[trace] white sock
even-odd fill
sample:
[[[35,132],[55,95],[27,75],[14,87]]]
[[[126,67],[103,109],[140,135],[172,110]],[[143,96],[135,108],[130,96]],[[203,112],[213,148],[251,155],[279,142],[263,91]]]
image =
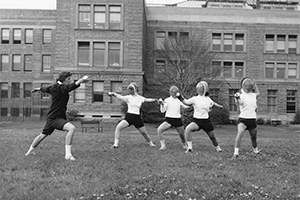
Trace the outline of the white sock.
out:
[[[114,146],[118,147],[119,141],[119,139],[114,139]]]
[[[25,155],[26,156],[30,154],[34,149],[34,147],[30,146],[30,148],[29,149]]]
[[[218,151],[221,151],[221,149],[219,145],[216,147],[217,152]]]
[[[165,146],[165,140],[160,140],[161,146],[162,147],[164,148]]]
[[[256,153],[260,152],[259,151],[257,147],[255,148],[253,148],[253,152]]]
[[[192,141],[187,141],[187,143],[188,149],[192,149]]]
[[[71,151],[71,145],[65,145],[65,157],[67,158],[72,156]]]
[[[155,146],[155,145],[151,140],[149,143],[150,146]]]
[[[234,153],[235,155],[239,155],[239,148],[234,147],[236,148],[234,148]]]

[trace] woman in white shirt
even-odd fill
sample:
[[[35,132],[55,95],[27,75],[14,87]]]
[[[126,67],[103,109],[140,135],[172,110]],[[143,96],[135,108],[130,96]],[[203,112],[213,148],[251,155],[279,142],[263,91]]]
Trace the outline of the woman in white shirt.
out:
[[[143,136],[150,146],[155,146],[155,145],[151,140],[147,132],[143,122],[140,115],[140,110],[142,103],[146,102],[150,102],[157,101],[156,99],[148,98],[146,98],[138,94],[138,89],[137,84],[134,82],[128,85],[127,89],[129,93],[129,95],[123,96],[114,92],[109,92],[109,95],[113,96],[117,98],[126,102],[128,106],[128,109],[124,120],[121,120],[115,129],[114,146],[113,144],[112,148],[118,148],[120,135],[121,131],[126,128],[132,125],[134,125],[139,131]]]
[[[158,134],[161,146],[159,150],[164,150],[166,149],[165,140],[162,133],[173,127],[177,130],[183,146],[183,148],[186,148],[186,145],[184,133],[184,129],[181,117],[181,108],[186,108],[189,106],[185,106],[181,101],[180,102],[176,96],[176,95],[179,91],[178,87],[174,86],[172,86],[169,91],[170,95],[171,96],[165,99],[166,100],[159,99],[160,109],[160,110],[163,114],[165,111],[165,117],[164,121],[157,129],[157,134]]]
[[[189,99],[185,99],[181,96],[177,97],[186,105],[192,105],[194,109],[193,120],[186,128],[185,131],[185,135],[188,147],[186,152],[192,152],[192,132],[199,131],[202,129],[206,132],[215,147],[218,152],[222,151],[218,143],[214,134],[214,129],[212,124],[209,118],[209,113],[214,105],[218,107],[223,108],[223,106],[218,104],[211,100],[209,96],[207,95],[208,93],[208,86],[207,82],[203,81],[200,81],[196,86],[196,90],[198,95],[190,98]]]
[[[235,145],[233,158],[234,158],[238,157],[242,139],[242,135],[245,130],[248,130],[250,134],[252,143],[253,151],[256,155],[259,151],[257,147],[257,128],[256,121],[257,99],[258,94],[259,96],[259,91],[257,86],[255,82],[252,78],[248,77],[246,77],[242,79],[241,84],[241,92],[236,93],[235,96],[235,101],[240,110],[240,113],[238,121],[237,130],[237,135],[235,141]]]

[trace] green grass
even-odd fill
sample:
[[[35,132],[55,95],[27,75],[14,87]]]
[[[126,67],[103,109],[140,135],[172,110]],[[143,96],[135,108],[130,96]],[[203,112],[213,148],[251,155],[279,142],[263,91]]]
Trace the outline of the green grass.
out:
[[[156,133],[156,125],[145,125],[154,142],[158,145],[155,149],[148,146],[141,135],[132,127],[124,130],[121,135],[120,145],[119,149],[109,149],[113,142],[115,124],[106,124],[103,133],[98,133],[93,130],[87,133],[81,133],[80,124],[75,122],[77,129],[72,148],[73,155],[78,159],[74,162],[64,160],[64,147],[65,133],[56,131],[49,137],[35,150],[36,154],[28,157],[24,155],[33,139],[42,129],[44,122],[0,122],[0,199],[7,200],[17,199],[24,200],[66,199],[70,200],[85,199],[93,200],[102,199],[201,199],[300,199],[299,178],[299,144],[300,126],[283,127],[259,126],[258,145],[262,151],[262,155],[254,155],[251,151],[251,143],[249,134],[245,132],[239,159],[231,160],[236,132],[236,127],[230,125],[216,128],[215,133],[223,152],[217,153],[204,131],[193,133],[193,142],[194,150],[192,154],[186,154],[181,146],[179,138],[174,130],[169,131],[165,134],[167,145],[167,151],[158,151],[159,143]]]

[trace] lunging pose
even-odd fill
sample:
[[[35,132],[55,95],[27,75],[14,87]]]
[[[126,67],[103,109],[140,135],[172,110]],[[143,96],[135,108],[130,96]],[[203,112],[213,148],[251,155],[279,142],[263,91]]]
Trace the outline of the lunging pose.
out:
[[[211,100],[209,96],[207,96],[208,92],[208,86],[207,82],[203,81],[200,81],[196,86],[196,90],[198,95],[190,98],[191,99],[184,99],[179,93],[178,95],[178,99],[182,101],[185,105],[192,105],[194,109],[193,120],[186,128],[185,131],[185,135],[187,143],[187,148],[186,152],[192,152],[192,132],[199,131],[202,129],[206,132],[215,147],[218,152],[222,151],[218,143],[214,134],[214,128],[209,118],[209,113],[213,106],[217,106],[218,107],[223,108],[223,106],[218,104]]]
[[[48,87],[34,88],[31,93],[38,92],[42,92],[51,94],[51,104],[50,109],[47,115],[46,123],[42,132],[42,133],[37,136],[33,141],[29,149],[25,155],[26,156],[32,153],[35,148],[48,136],[52,134],[55,129],[64,131],[68,131],[67,132],[65,143],[65,160],[75,160],[71,152],[71,147],[74,135],[75,129],[74,125],[67,121],[66,115],[67,105],[69,98],[69,92],[79,87],[81,83],[87,82],[88,78],[89,77],[85,76],[75,82],[71,82],[71,78],[72,74],[71,72],[61,72],[59,75],[56,83]]]
[[[170,95],[170,97],[169,97],[164,100],[159,99],[160,109],[161,113],[166,112],[164,122],[159,126],[157,130],[157,134],[158,134],[161,146],[159,150],[164,150],[166,149],[165,140],[163,137],[163,132],[173,127],[177,130],[183,146],[183,148],[186,148],[186,145],[184,133],[184,129],[181,117],[181,108],[186,108],[189,106],[185,106],[181,101],[180,102],[176,96],[176,95],[179,91],[178,87],[174,86],[172,86],[169,91]]]
[[[259,91],[257,86],[255,82],[252,78],[248,77],[246,77],[242,79],[241,84],[241,92],[236,93],[235,96],[235,101],[240,110],[240,114],[239,116],[237,128],[237,135],[235,141],[235,145],[233,158],[234,158],[238,157],[242,139],[242,135],[245,130],[248,130],[250,134],[252,143],[253,151],[256,155],[259,151],[257,147],[257,128],[256,121],[257,99],[258,94],[259,96]]]
[[[128,109],[124,120],[123,120],[116,126],[115,131],[114,143],[112,147],[113,148],[118,148],[121,131],[126,128],[132,125],[134,125],[139,131],[145,139],[149,144],[151,146],[155,146],[155,144],[151,141],[150,137],[147,132],[143,122],[140,115],[140,110],[142,103],[146,102],[150,102],[157,101],[156,99],[148,98],[146,98],[138,94],[138,89],[137,84],[134,82],[128,85],[127,89],[129,93],[129,95],[123,96],[114,92],[109,92],[109,95],[113,96],[117,98],[126,102],[128,106]]]

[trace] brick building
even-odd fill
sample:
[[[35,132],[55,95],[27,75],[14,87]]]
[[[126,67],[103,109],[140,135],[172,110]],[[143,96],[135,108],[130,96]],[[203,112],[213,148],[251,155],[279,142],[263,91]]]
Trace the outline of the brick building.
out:
[[[233,95],[238,88],[241,77],[250,76],[258,81],[261,94],[258,101],[259,105],[258,116],[266,118],[282,118],[291,119],[300,105],[300,93],[299,89],[300,75],[300,10],[269,10],[241,9],[245,6],[226,8],[214,8],[216,3],[209,5],[205,8],[185,7],[160,7],[146,6],[143,0],[57,0],[57,10],[0,10],[0,91],[1,120],[14,118],[19,119],[30,119],[43,118],[47,111],[50,99],[48,95],[35,94],[31,95],[29,91],[33,88],[53,83],[59,71],[72,71],[75,80],[86,74],[93,75],[92,80],[82,86],[71,94],[68,108],[80,111],[80,115],[87,117],[120,118],[120,102],[106,95],[109,90],[125,94],[127,85],[133,81],[138,83],[140,92],[144,91],[144,96],[155,94],[160,97],[158,91],[153,91],[155,85],[154,76],[155,68],[161,67],[161,63],[168,64],[161,59],[160,52],[156,45],[159,35],[164,34],[164,39],[168,39],[168,34],[181,31],[188,33],[194,32],[211,44],[211,51],[217,55],[211,64],[220,68],[226,68],[228,73],[221,73],[210,87],[214,93],[219,94],[234,119],[238,114],[237,109],[233,102]]]

